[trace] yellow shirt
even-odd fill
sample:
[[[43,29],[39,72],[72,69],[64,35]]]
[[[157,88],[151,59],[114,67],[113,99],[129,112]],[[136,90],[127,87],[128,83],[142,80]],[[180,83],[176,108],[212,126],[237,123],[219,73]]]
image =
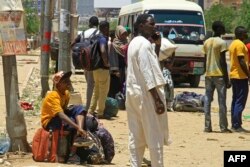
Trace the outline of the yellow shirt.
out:
[[[204,44],[203,49],[203,53],[206,54],[206,71],[205,76],[223,76],[221,64],[220,66],[220,60],[221,52],[227,51],[227,46],[226,42],[219,37],[212,37],[208,39],[207,39]]]
[[[243,71],[240,65],[238,60],[238,56],[244,56],[244,60],[246,64],[247,68],[248,66],[248,52],[247,48],[243,42],[238,39],[235,39],[231,44],[229,48],[230,60],[230,78],[235,79],[245,79],[249,78],[247,76]]]
[[[60,112],[63,112],[67,107],[69,101],[70,95],[69,96],[69,91],[65,91],[65,93],[64,95],[59,93],[59,92],[55,90],[48,93],[47,94],[43,102],[41,110],[41,119],[42,127],[46,127],[50,120],[54,117]]]

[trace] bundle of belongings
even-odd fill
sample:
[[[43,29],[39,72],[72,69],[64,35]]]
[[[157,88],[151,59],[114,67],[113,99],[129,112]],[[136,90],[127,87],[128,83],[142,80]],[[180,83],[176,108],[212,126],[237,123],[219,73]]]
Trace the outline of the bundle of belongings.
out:
[[[165,60],[169,57],[171,57],[177,48],[178,47],[167,39],[165,38],[161,38],[161,45],[159,55],[159,61],[161,61]]]
[[[205,96],[201,94],[198,94],[194,92],[189,92],[185,91],[181,93],[176,95],[174,99],[173,106],[174,111],[204,111],[204,100]]]

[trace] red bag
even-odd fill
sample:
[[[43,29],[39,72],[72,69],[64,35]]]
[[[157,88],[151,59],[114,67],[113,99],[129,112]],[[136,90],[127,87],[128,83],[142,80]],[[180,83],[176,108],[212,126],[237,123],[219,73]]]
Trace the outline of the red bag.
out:
[[[34,137],[33,138],[32,147],[33,159],[38,162],[56,162],[58,161],[57,152],[58,143],[59,133],[60,132],[59,130],[51,131],[49,132],[42,128],[39,128],[36,132]]]

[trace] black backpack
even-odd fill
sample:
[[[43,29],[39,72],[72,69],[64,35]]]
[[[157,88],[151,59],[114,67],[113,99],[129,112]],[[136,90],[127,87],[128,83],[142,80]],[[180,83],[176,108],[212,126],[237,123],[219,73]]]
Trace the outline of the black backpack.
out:
[[[85,38],[84,35],[84,31],[81,35],[81,39],[80,42],[75,44],[72,49],[72,55],[73,65],[74,65],[76,69],[84,69],[90,71],[94,70],[98,68],[101,61],[101,58],[99,54],[99,44],[98,42],[99,36],[100,35],[96,34],[98,30],[95,30],[92,35],[88,38]]]

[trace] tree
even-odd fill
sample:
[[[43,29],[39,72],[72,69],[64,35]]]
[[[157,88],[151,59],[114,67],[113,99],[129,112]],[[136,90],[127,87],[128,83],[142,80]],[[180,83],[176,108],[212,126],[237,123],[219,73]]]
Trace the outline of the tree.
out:
[[[248,0],[244,0],[238,12],[238,14],[237,25],[241,25],[245,27],[249,30],[250,28],[250,12],[249,14],[250,8],[250,2]]]
[[[118,20],[119,19],[115,18],[111,20],[110,21],[110,30],[116,30],[116,28],[118,24]]]
[[[35,34],[39,33],[40,24],[40,20],[38,14],[37,7],[37,3],[34,3],[34,0],[24,0],[23,3],[25,19],[25,27],[27,34]]]
[[[205,17],[207,30],[211,30],[212,23],[217,20],[222,21],[224,23],[226,30],[227,33],[233,32],[234,24],[233,20],[236,18],[236,13],[232,8],[224,6],[221,4],[215,4],[209,9],[205,11]]]
[[[37,34],[39,32],[40,24],[39,18],[38,18],[36,10],[35,10],[31,8],[30,9],[26,8],[25,10],[26,22],[26,32],[29,34]]]

